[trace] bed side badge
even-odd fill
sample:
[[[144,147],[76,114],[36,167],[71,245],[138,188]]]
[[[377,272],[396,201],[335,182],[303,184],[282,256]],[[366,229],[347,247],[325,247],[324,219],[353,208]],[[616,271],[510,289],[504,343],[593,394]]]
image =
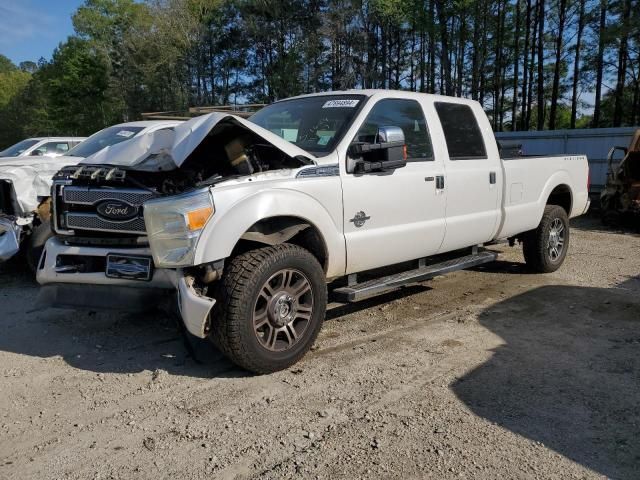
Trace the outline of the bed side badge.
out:
[[[354,223],[355,227],[359,228],[363,226],[370,218],[370,216],[367,216],[364,211],[360,211],[355,214],[354,218],[350,219],[350,222]]]

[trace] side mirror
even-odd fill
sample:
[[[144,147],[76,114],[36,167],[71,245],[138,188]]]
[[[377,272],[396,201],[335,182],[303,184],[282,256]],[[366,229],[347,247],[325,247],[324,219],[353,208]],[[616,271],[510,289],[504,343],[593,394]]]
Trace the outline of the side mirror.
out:
[[[35,150],[30,153],[30,156],[42,156],[45,154],[40,150]]]
[[[404,133],[400,127],[390,126],[385,126],[378,129],[375,143],[353,143],[348,150],[348,159],[347,170],[350,173],[361,174],[372,172],[376,172],[394,170],[406,166],[406,147]]]

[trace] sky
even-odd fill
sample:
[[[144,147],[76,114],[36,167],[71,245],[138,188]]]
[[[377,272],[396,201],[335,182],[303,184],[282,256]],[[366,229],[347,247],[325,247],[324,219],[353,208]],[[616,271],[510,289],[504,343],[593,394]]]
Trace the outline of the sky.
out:
[[[0,0],[0,53],[6,56],[16,64],[28,60],[36,62],[42,57],[50,59],[55,48],[73,32],[71,16],[84,0]]]

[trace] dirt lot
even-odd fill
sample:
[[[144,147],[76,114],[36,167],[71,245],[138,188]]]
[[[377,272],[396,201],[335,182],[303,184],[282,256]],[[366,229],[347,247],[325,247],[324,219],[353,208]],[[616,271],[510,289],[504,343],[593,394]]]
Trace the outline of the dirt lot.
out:
[[[141,317],[51,310],[30,313],[38,288],[28,275],[4,268],[0,275],[0,479],[53,478],[368,478],[640,478],[640,235],[601,231],[597,221],[588,219],[574,223],[571,252],[563,269],[552,275],[532,275],[524,271],[520,249],[503,248],[502,260],[481,269],[457,273],[358,305],[332,307],[315,349],[296,368],[269,376],[251,376],[233,366],[205,344],[196,345],[196,363],[171,320],[159,314]]]

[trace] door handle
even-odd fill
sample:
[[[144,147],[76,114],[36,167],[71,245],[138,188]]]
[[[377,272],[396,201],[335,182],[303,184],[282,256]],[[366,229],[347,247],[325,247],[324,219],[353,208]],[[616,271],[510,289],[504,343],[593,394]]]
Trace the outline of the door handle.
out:
[[[490,172],[489,178],[490,182],[490,184],[496,184],[496,172]]]
[[[445,183],[444,175],[439,175],[435,177],[436,181],[436,189],[440,190],[444,189]]]

